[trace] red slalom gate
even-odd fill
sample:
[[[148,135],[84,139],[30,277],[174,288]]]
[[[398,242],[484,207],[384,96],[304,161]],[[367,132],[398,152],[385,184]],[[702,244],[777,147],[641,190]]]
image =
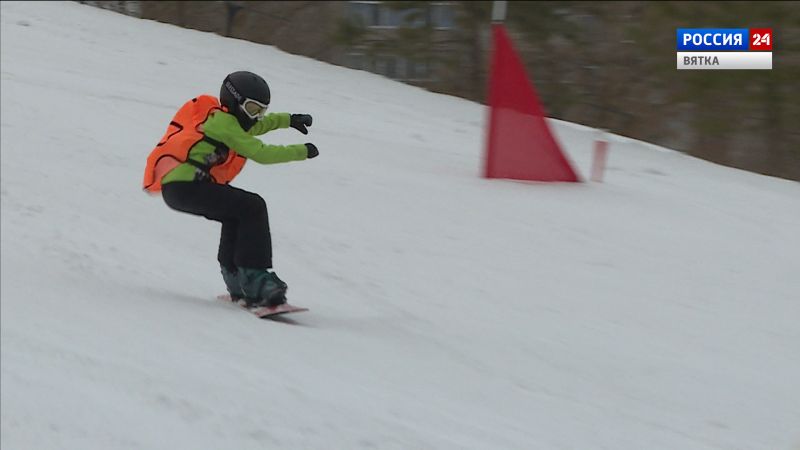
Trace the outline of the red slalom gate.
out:
[[[488,101],[490,109],[484,175],[488,178],[503,178],[523,180],[553,182],[557,181],[576,182],[580,179],[554,137],[546,121],[541,104],[533,86],[528,78],[523,65],[503,25],[496,22],[493,26],[493,52],[491,66]]]

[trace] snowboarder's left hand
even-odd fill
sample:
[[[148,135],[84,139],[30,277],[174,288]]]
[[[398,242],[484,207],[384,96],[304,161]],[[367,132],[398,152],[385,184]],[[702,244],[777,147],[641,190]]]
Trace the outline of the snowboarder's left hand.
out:
[[[291,114],[290,119],[290,126],[296,129],[305,135],[308,134],[307,126],[312,126],[312,116],[308,114]]]

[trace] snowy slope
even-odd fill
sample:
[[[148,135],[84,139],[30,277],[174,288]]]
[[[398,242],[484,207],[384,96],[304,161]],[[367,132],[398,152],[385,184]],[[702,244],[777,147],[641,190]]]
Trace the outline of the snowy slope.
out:
[[[128,17],[72,3],[2,2],[1,190],[2,212],[1,373],[2,449],[299,449],[800,449],[800,184],[723,167],[621,137],[613,137],[606,183],[538,185],[480,178],[484,109],[480,105],[284,53],[273,48]],[[198,93],[215,93],[226,72],[245,69],[264,74],[273,89],[272,111],[310,112],[316,120],[309,138],[287,129],[264,136],[271,143],[315,142],[322,154],[314,160],[271,166],[248,165],[236,184],[264,195],[269,206],[278,273],[289,283],[292,302],[312,308],[292,324],[265,322],[212,299],[224,289],[215,261],[218,224],[174,212],[139,190],[144,160],[178,106]],[[559,139],[583,174],[588,173],[593,130],[554,120]]]

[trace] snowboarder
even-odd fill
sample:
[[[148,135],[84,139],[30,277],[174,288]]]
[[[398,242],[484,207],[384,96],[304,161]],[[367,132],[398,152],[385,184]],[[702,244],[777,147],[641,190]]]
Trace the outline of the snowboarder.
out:
[[[252,72],[240,71],[229,74],[223,81],[219,99],[209,95],[202,95],[187,102],[176,114],[160,142],[148,157],[143,186],[148,193],[161,193],[166,204],[174,210],[204,217],[222,224],[218,255],[223,280],[231,297],[245,300],[248,306],[275,306],[285,303],[287,286],[272,269],[272,248],[266,203],[260,195],[231,186],[230,182],[241,170],[247,160],[268,164],[305,160],[318,156],[318,149],[311,143],[283,146],[266,144],[254,137],[276,129],[292,127],[304,134],[308,133],[307,127],[312,125],[312,116],[308,114],[266,113],[271,97],[267,81]]]

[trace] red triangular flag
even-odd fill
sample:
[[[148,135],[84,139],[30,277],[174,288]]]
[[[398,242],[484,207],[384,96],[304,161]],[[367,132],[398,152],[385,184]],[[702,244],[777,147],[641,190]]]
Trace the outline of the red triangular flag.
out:
[[[491,68],[488,100],[490,111],[485,167],[485,177],[490,178],[504,178],[535,181],[580,181],[579,178],[553,136],[547,124],[540,102],[532,84],[527,77],[524,67],[503,25],[493,24],[493,38],[494,46]]]

